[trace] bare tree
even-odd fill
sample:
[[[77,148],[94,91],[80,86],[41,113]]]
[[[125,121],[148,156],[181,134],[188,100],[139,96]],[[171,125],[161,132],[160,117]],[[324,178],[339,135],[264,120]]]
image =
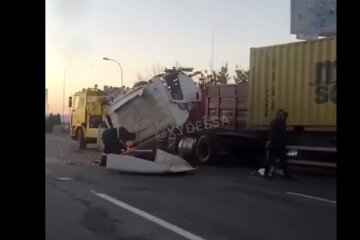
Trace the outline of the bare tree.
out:
[[[153,76],[152,75],[151,71],[147,68],[146,69],[146,78],[151,77],[149,76]]]
[[[228,65],[226,62],[224,66],[222,66],[217,78],[217,83],[222,84],[227,84],[227,83],[230,78],[228,71]]]
[[[160,74],[164,72],[164,67],[162,65],[158,63],[157,65],[153,65],[153,74],[156,75]]]
[[[215,71],[209,71],[205,70],[201,75],[199,79],[199,85],[202,87],[209,86],[207,85],[212,85],[227,84],[230,78],[228,71],[228,65],[226,62],[225,65],[221,67],[221,69],[218,73],[214,70]]]
[[[235,83],[239,84],[242,83],[247,83],[249,80],[249,70],[245,70],[241,69],[237,66],[236,67],[235,74],[237,75],[233,76]]]
[[[139,71],[137,74],[137,79],[138,81],[142,81],[143,80],[143,76]]]

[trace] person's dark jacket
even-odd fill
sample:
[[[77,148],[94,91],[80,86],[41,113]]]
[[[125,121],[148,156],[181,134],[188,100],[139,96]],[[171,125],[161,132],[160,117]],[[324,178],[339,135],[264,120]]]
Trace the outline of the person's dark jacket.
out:
[[[286,121],[285,119],[277,118],[272,121],[270,125],[270,133],[269,135],[270,147],[273,148],[279,149],[287,147],[286,146]]]
[[[107,129],[103,132],[102,137],[102,138],[104,145],[104,153],[107,154],[113,153],[114,154],[121,154],[121,150],[125,150],[126,146],[125,142],[130,140],[134,140],[135,138],[135,134],[133,133],[127,132],[129,131],[125,128],[122,127],[118,128],[113,128]]]

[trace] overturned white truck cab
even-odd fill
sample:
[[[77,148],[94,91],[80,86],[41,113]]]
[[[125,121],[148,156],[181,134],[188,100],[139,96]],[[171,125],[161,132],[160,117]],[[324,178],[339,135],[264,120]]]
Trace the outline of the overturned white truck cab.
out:
[[[135,138],[131,145],[127,150],[120,154],[115,154],[111,152],[107,155],[106,167],[111,169],[134,172],[153,173],[180,172],[187,172],[195,169],[195,165],[179,156],[176,151],[170,150],[178,147],[170,145],[178,143],[172,142],[168,129],[177,128],[185,124],[189,117],[190,111],[197,103],[201,101],[201,91],[192,78],[185,73],[186,69],[176,69],[168,70],[166,69],[164,74],[155,76],[146,83],[133,89],[112,98],[109,102],[106,120],[107,128],[124,128],[130,132],[135,134]]]

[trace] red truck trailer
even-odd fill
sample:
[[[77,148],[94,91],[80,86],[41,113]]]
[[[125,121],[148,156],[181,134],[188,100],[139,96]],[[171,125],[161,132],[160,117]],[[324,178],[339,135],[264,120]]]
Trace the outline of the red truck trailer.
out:
[[[313,41],[305,41],[266,47],[251,49],[250,60],[250,72],[249,83],[208,86],[202,91],[202,99],[197,108],[192,109],[189,121],[182,129],[174,129],[170,131],[168,146],[181,155],[195,158],[198,162],[206,162],[216,159],[216,155],[220,152],[226,151],[234,153],[250,152],[264,156],[268,132],[270,123],[279,108],[285,109],[289,113],[288,124],[289,156],[291,162],[301,164],[307,164],[331,167],[336,167],[336,38],[326,38]]]

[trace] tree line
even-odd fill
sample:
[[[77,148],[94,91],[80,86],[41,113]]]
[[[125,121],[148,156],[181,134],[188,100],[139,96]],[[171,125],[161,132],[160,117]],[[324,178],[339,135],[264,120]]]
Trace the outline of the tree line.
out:
[[[211,85],[228,84],[232,78],[236,84],[247,83],[249,80],[249,70],[241,69],[237,65],[233,75],[229,72],[228,65],[226,62],[222,67],[221,65],[220,71],[210,70],[199,71],[197,72],[199,76],[198,78],[198,82],[201,88],[202,87]],[[153,75],[157,75],[163,73],[164,67],[163,67],[159,64],[153,66],[152,73]],[[143,81],[145,80],[142,74],[138,72],[137,77],[137,81]],[[180,63],[176,62],[174,67],[176,68],[180,67]]]
[[[61,119],[60,114],[56,114],[56,115],[51,114],[46,118],[45,119],[45,126],[46,132],[52,132],[55,125],[61,125]]]
[[[246,83],[249,81],[249,70],[245,70],[240,68],[236,65],[235,74],[232,76],[230,75],[227,63],[219,69],[221,70],[217,72],[213,70],[209,71],[205,70],[205,71],[200,73],[199,84],[201,86],[216,85],[223,84],[227,84],[231,78],[233,78],[235,83],[237,84]]]

